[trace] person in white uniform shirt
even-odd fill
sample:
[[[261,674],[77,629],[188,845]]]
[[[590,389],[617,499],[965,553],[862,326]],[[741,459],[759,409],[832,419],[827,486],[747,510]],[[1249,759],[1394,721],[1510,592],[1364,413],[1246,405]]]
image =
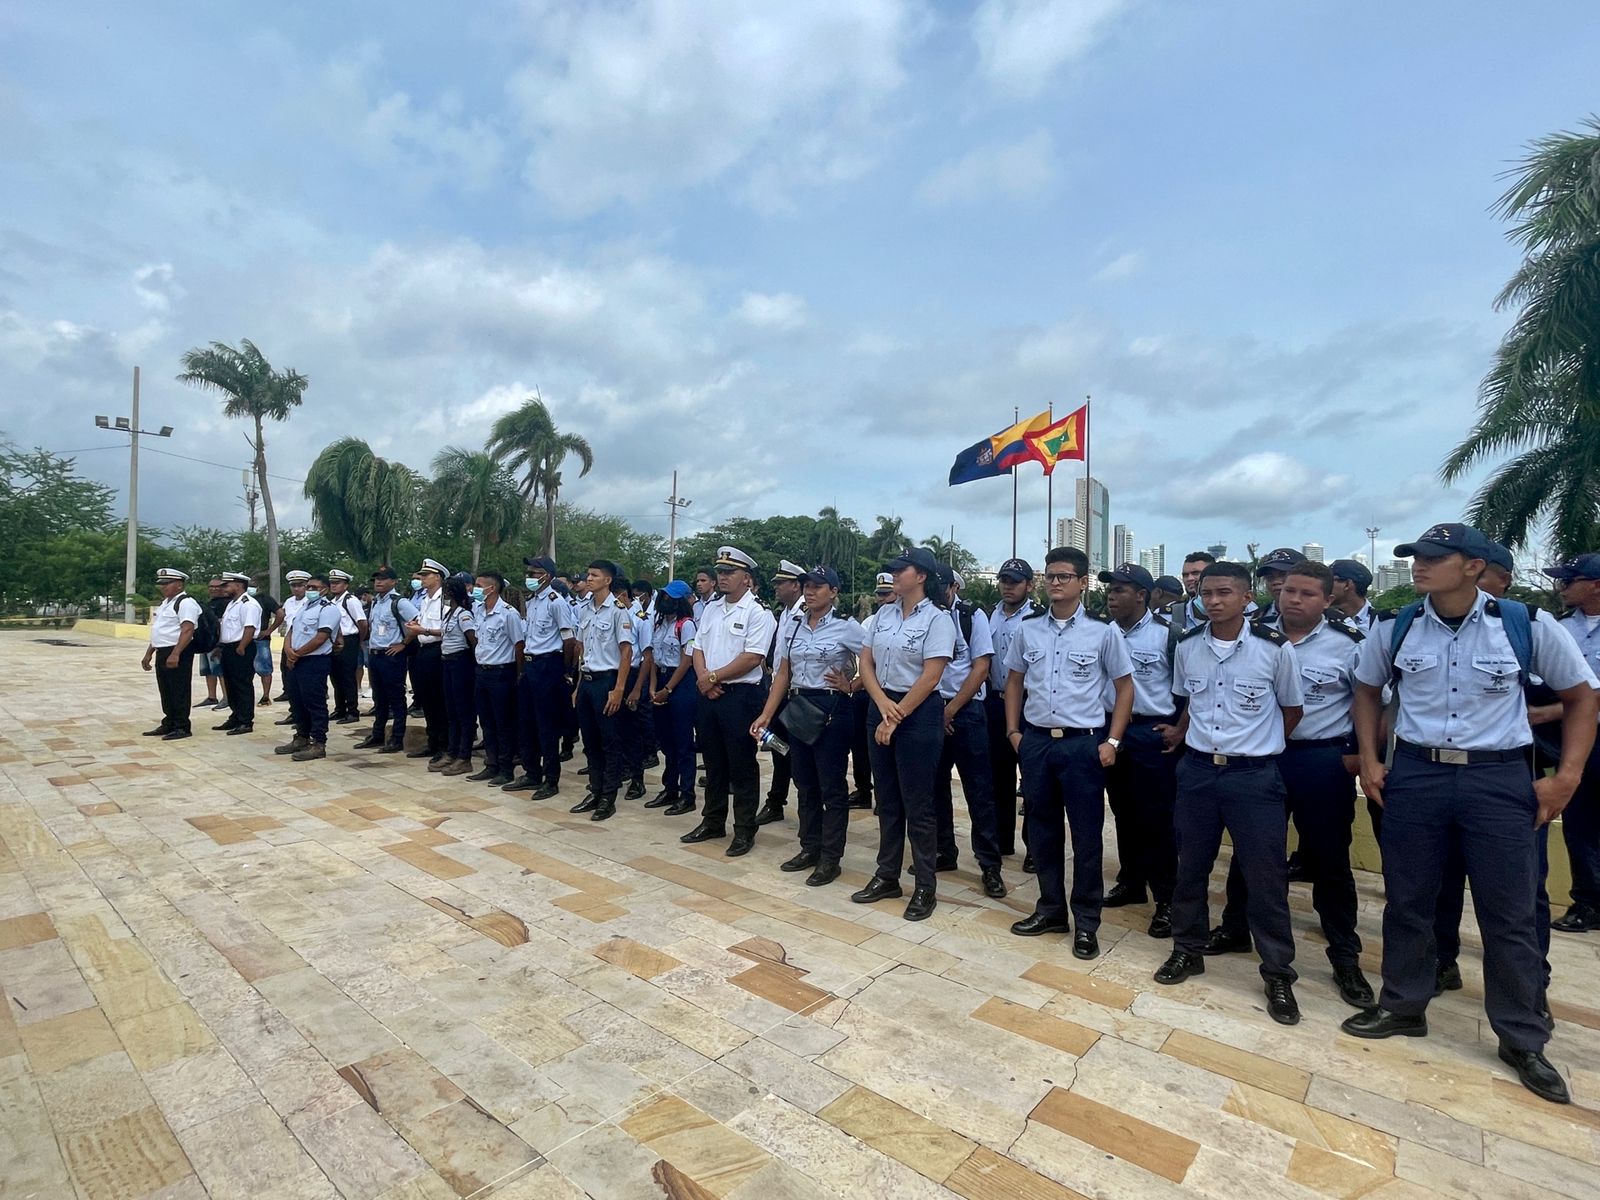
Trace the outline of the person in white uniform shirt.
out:
[[[248,593],[251,576],[240,572],[228,572],[222,576],[229,602],[220,620],[219,649],[230,714],[227,720],[214,728],[232,735],[252,732],[255,707],[254,674],[255,653],[254,642],[262,623],[261,607]]]
[[[165,741],[191,737],[192,662],[194,658],[193,637],[201,621],[201,605],[184,591],[189,575],[173,568],[160,568],[155,581],[163,597],[162,603],[152,612],[149,643],[141,665],[148,672],[154,665],[163,714],[162,722],[143,736],[161,736]]]
[[[285,577],[289,586],[290,594],[283,602],[278,614],[277,625],[286,633],[299,609],[303,605],[306,585],[311,573],[301,570],[290,570]],[[282,682],[279,698],[289,704],[289,713],[274,724],[293,726],[297,722],[286,674],[288,641],[285,637],[283,648],[280,652],[279,665]]]
[[[411,631],[416,649],[411,671],[416,701],[421,704],[427,736],[426,746],[407,753],[407,757],[428,757],[432,767],[447,763],[448,724],[446,715],[441,643],[444,600],[442,584],[449,572],[439,561],[425,557],[417,573],[423,587],[411,597],[418,609]]]
[[[334,698],[334,724],[351,724],[359,720],[358,668],[360,663],[361,643],[367,636],[370,626],[365,609],[350,589],[352,578],[349,573],[339,569],[327,570],[330,586],[330,599],[339,612],[341,624],[331,675]]]

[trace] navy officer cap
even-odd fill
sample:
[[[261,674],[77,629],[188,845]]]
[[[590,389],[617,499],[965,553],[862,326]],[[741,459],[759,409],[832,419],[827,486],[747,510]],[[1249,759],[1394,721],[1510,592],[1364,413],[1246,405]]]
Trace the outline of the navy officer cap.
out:
[[[924,547],[913,547],[904,551],[898,556],[886,564],[886,570],[893,573],[908,567],[914,567],[931,577],[940,575],[940,564],[931,551]]]
[[[1149,592],[1155,588],[1155,581],[1150,572],[1136,563],[1124,562],[1111,571],[1102,571],[1097,575],[1100,582],[1108,584],[1128,583]]]
[[[1432,526],[1413,542],[1397,545],[1394,549],[1394,556],[1404,558],[1418,557],[1439,558],[1458,553],[1470,558],[1489,559],[1491,541],[1476,527],[1461,523],[1440,523]]]
[[[1351,582],[1362,588],[1370,587],[1374,578],[1371,571],[1363,564],[1353,559],[1335,559],[1329,566],[1330,571],[1335,579]]]
[[[1566,560],[1557,567],[1545,568],[1541,572],[1564,586],[1574,580],[1600,580],[1600,553],[1591,552],[1575,556]]]
[[[1306,557],[1302,552],[1286,547],[1281,547],[1271,551],[1258,562],[1255,574],[1260,576],[1272,571],[1288,572],[1292,568],[1306,561]]]
[[[1026,560],[1019,558],[1012,558],[1003,562],[996,574],[998,578],[1032,583],[1035,576],[1034,570]]]

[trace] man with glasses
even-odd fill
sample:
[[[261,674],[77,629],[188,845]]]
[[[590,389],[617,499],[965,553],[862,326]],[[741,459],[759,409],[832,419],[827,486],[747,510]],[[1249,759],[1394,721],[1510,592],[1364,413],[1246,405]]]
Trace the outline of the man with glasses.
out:
[[[1579,784],[1562,815],[1562,830],[1572,870],[1571,905],[1565,915],[1551,923],[1551,929],[1566,933],[1582,933],[1600,930],[1600,739],[1595,750],[1590,753]],[[1593,672],[1600,676],[1600,553],[1585,553],[1544,571],[1555,583],[1567,611],[1558,625],[1570,632]],[[1535,723],[1547,726],[1560,718],[1561,706],[1557,704],[1530,711]]]

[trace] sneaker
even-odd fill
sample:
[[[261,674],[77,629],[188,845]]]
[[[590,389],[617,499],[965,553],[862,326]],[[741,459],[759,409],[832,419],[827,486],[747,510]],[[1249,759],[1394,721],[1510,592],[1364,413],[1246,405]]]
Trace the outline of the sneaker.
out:
[[[325,744],[313,742],[293,754],[292,761],[305,761],[325,758]]]

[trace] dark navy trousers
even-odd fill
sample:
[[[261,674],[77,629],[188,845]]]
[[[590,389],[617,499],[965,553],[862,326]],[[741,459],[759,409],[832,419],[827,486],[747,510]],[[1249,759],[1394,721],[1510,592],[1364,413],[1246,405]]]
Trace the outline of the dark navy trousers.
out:
[[[1287,825],[1286,792],[1275,757],[1236,765],[1218,766],[1206,755],[1186,750],[1176,770],[1178,790],[1174,821],[1178,856],[1172,911],[1175,950],[1200,956],[1209,933],[1209,882],[1225,829],[1232,840],[1234,860],[1240,863],[1248,890],[1247,919],[1261,962],[1262,977],[1295,980],[1294,948],[1287,894]]]
[[[441,643],[418,643],[413,660],[412,677],[415,698],[422,705],[429,749],[434,754],[443,753],[447,740],[447,718],[445,712]]]
[[[617,670],[606,670],[580,676],[577,700],[577,715],[585,759],[589,769],[589,788],[602,799],[615,800],[621,784],[625,762],[621,710],[609,716],[604,713],[608,698],[616,685]]]
[[[488,666],[479,664],[475,669],[474,703],[483,729],[485,767],[501,774],[510,774],[516,743],[516,663]]]
[[[1052,738],[1049,731],[1029,726],[1023,730],[1019,754],[1026,815],[1025,838],[1037,870],[1039,897],[1036,912],[1053,917],[1063,916],[1067,908],[1063,815],[1072,840],[1073,874],[1071,893],[1071,917],[1080,932],[1095,933],[1100,926],[1103,896],[1103,835],[1105,770],[1100,761],[1098,733]]]
[[[852,738],[851,753],[853,778],[856,790],[869,800],[874,789],[871,771],[871,739],[867,729],[868,710],[874,707],[870,695],[862,688],[851,695],[851,712]]]
[[[292,668],[285,668],[283,678],[295,721],[296,735],[315,743],[326,744],[329,721],[328,698],[328,680],[334,656],[330,654],[313,655],[299,659]]]
[[[561,650],[526,657],[518,688],[519,746],[523,770],[535,784],[558,784],[560,775],[560,741],[567,719],[563,711],[568,705],[564,658]]]
[[[1588,759],[1580,784],[1561,816],[1563,837],[1568,851],[1572,874],[1571,899],[1575,903],[1600,911],[1600,743]]]
[[[705,770],[706,781],[702,817],[707,826],[726,828],[731,793],[734,832],[755,835],[759,779],[756,744],[748,731],[764,705],[764,691],[757,683],[725,684],[723,694],[716,699],[698,698],[696,731],[699,751]]]
[[[389,729],[388,740],[394,743],[404,742],[407,711],[404,689],[408,659],[404,654],[390,656],[385,649],[368,650],[368,671],[373,699],[373,720],[372,737],[384,739],[386,724]]]
[[[1484,949],[1485,1009],[1492,1028],[1503,1042],[1514,1049],[1539,1050],[1548,1042],[1549,1032],[1539,1013],[1543,993],[1541,953],[1536,925],[1539,859],[1534,821],[1537,810],[1530,765],[1525,761],[1460,765],[1433,763],[1398,749],[1384,789],[1383,856],[1385,888],[1382,1007],[1403,1015],[1423,1014],[1433,995],[1436,968],[1435,917],[1443,874],[1453,847],[1458,849],[1470,883]]]
[[[471,761],[476,729],[475,684],[475,661],[471,650],[465,650],[452,654],[442,655],[442,673],[447,727],[446,752],[450,758]]]
[[[1454,848],[1449,853],[1441,879],[1441,888],[1435,914],[1435,935],[1438,967],[1458,965],[1460,949],[1460,929],[1463,918],[1467,877],[1459,848]],[[1549,825],[1536,830],[1539,884],[1536,895],[1536,932],[1543,957],[1543,985],[1548,990],[1552,975],[1549,953],[1551,937],[1551,906],[1547,889]]]
[[[1176,800],[1176,768],[1182,752],[1165,753],[1161,736],[1154,731],[1157,723],[1169,724],[1176,718],[1164,717],[1157,722],[1136,717],[1124,734],[1116,762],[1106,773],[1106,791],[1114,817],[1119,864],[1117,882],[1127,888],[1143,890],[1147,885],[1156,903],[1171,903],[1177,861],[1173,817]]]
[[[652,707],[652,717],[663,762],[663,790],[682,800],[693,800],[696,792],[696,761],[694,727],[698,699],[692,669],[685,675],[664,704]],[[676,668],[657,670],[656,690],[665,688]]]
[[[943,707],[935,693],[924,700],[896,729],[888,745],[878,744],[875,733],[883,718],[874,703],[869,710],[868,719],[880,840],[875,876],[897,882],[902,872],[906,841],[910,844],[915,886],[932,889],[936,886],[937,824],[934,793],[936,775],[943,742]],[[890,699],[898,703],[906,693],[886,691]]]
[[[973,699],[954,716],[951,732],[945,735],[936,781],[937,857],[948,862],[959,855],[954,833],[951,768],[959,774],[970,819],[973,852],[980,867],[1000,867],[1001,857],[996,835],[995,800],[988,748],[988,727],[982,703]],[[929,699],[942,709],[944,703],[936,697]]]
[[[1018,770],[1018,758],[1008,739],[1003,691],[997,691],[991,683],[982,705],[985,714],[994,816],[995,838],[999,854],[1003,856],[1015,854],[1016,845]]]
[[[803,695],[830,718],[815,745],[807,745],[789,736],[791,776],[798,796],[799,841],[803,850],[816,854],[822,859],[837,863],[844,852],[849,814],[846,772],[852,738],[850,696],[837,692],[808,690]]]

